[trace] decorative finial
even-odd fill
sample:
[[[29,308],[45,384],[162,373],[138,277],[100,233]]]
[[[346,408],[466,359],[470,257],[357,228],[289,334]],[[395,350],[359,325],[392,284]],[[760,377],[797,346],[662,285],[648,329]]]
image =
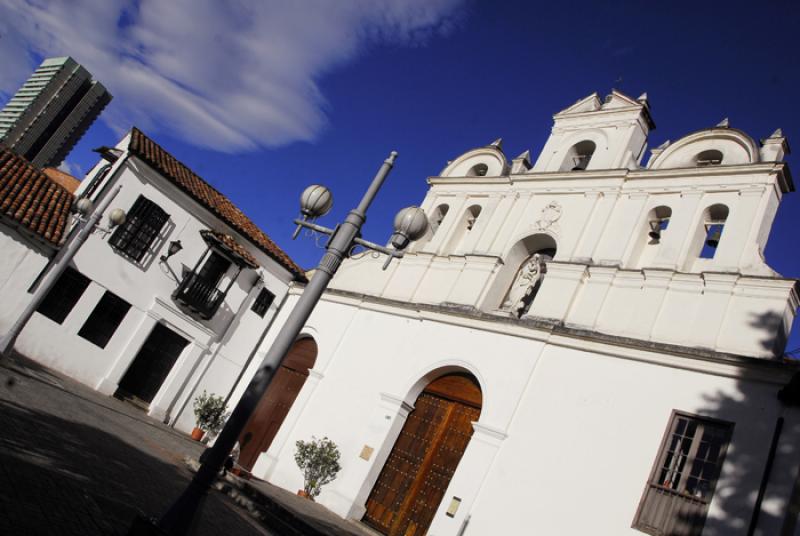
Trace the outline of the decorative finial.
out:
[[[492,147],[501,151],[502,151],[502,138],[498,138],[490,144],[489,143],[489,147]]]
[[[664,151],[671,143],[671,140],[667,140],[664,142],[655,149]]]
[[[643,92],[637,99],[637,101],[647,101],[648,99],[648,97],[647,92]]]
[[[781,128],[777,128],[769,137],[770,138],[780,138],[784,137],[783,133]]]
[[[514,160],[517,160],[530,161],[530,150],[525,150],[525,151],[515,158]]]
[[[729,119],[726,117],[715,126],[718,127],[725,127],[725,128],[729,127]]]

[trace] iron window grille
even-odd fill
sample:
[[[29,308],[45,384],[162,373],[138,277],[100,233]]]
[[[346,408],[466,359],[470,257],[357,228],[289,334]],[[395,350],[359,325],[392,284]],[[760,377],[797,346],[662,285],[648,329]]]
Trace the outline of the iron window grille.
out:
[[[91,281],[90,279],[71,267],[67,267],[42,301],[36,311],[57,323],[61,325],[83,294]]]
[[[131,306],[128,302],[119,297],[110,291],[106,291],[79,331],[78,335],[101,348],[105,347],[123,320]]]
[[[274,301],[275,295],[265,288],[262,288],[252,305],[251,310],[261,317],[263,318],[273,301]]]
[[[138,263],[143,259],[163,227],[169,219],[169,215],[155,203],[140,195],[134,203],[127,215],[126,221],[115,230],[109,240],[109,244],[115,249]]]
[[[186,274],[172,296],[184,311],[205,320],[212,318],[222,303],[228,291],[238,277],[239,271],[231,277],[226,288],[222,291],[217,287],[231,265],[231,262],[223,256],[213,251],[209,251],[205,258],[205,262],[198,272],[198,267],[203,258],[198,263],[194,270]]]
[[[733,430],[732,423],[682,413],[674,411],[640,504],[632,527],[646,533],[657,536],[696,536],[701,534]]]

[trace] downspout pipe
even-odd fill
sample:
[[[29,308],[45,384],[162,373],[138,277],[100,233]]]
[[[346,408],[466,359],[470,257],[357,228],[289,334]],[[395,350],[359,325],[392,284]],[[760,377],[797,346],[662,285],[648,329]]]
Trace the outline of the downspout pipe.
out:
[[[248,293],[243,300],[236,313],[228,323],[222,333],[216,340],[216,345],[202,372],[198,375],[198,379],[187,393],[185,398],[174,415],[170,415],[172,407],[168,409],[165,421],[171,426],[175,426],[179,417],[185,410],[190,401],[191,394],[195,391],[204,377],[223,346],[242,317],[249,308],[249,306],[252,302],[251,298],[259,292],[264,286],[263,278],[257,273],[258,277]],[[225,400],[226,405],[230,395],[230,391]]]
[[[289,294],[288,290],[284,294],[282,299],[275,313],[270,319],[266,327],[262,330],[256,343],[246,360],[225,399],[225,404],[227,405],[233,395],[233,393],[241,381],[252,361],[256,355],[272,325],[278,316],[278,312],[282,309],[288,298]]]
[[[759,488],[750,524],[747,532],[747,536],[754,536],[760,515],[763,500],[769,480],[784,422],[784,417],[781,416],[777,419],[766,463]]]
[[[0,356],[8,357],[13,348],[17,338],[38,307],[60,276],[65,270],[82,245],[89,237],[104,213],[123,186],[118,185],[102,200],[87,221],[82,224],[74,239],[70,241],[62,251],[62,255],[54,264],[50,270],[45,276],[26,307],[7,333],[0,340]]]

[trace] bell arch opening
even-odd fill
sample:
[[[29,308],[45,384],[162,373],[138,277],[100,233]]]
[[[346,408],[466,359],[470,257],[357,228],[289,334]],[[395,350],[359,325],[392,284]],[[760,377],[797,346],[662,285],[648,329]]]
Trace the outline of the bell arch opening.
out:
[[[590,140],[585,140],[575,144],[568,150],[558,171],[581,171],[586,170],[589,165],[596,148],[595,142]]]
[[[446,490],[468,445],[473,432],[472,423],[478,420],[482,409],[483,395],[477,379],[468,372],[448,372],[429,382],[415,399],[413,409],[409,414],[367,499],[363,521],[386,536],[422,536],[426,534],[443,499]]]

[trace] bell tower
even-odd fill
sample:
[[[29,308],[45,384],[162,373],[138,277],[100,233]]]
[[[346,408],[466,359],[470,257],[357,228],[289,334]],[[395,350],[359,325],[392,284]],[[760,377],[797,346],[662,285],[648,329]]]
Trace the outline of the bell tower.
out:
[[[554,124],[550,136],[533,168],[533,172],[561,172],[612,169],[638,169],[645,150],[648,132],[656,127],[651,118],[646,93],[635,100],[613,89],[602,103],[596,92],[554,115]]]

